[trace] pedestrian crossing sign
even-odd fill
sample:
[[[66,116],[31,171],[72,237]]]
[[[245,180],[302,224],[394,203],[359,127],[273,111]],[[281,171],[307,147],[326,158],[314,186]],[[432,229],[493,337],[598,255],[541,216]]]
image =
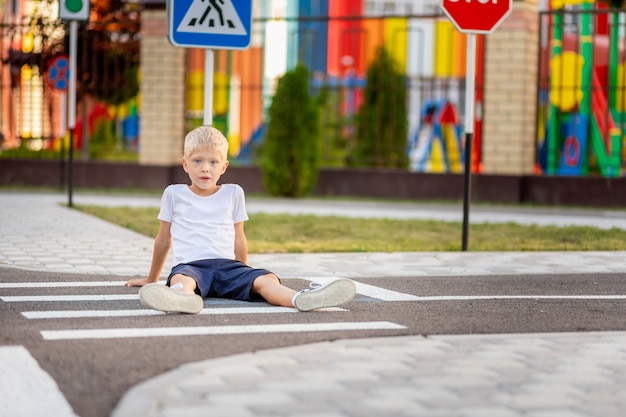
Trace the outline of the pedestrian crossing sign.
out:
[[[252,0],[168,0],[167,6],[168,20],[168,37],[171,43],[176,46],[217,49],[244,49],[248,47],[251,41],[252,11]]]

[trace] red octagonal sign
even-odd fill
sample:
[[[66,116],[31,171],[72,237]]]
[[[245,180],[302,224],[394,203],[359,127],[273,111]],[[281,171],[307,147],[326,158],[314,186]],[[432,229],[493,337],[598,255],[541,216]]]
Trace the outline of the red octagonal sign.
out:
[[[492,33],[499,25],[510,13],[512,9],[512,0],[441,0],[441,7],[460,32],[468,33]]]

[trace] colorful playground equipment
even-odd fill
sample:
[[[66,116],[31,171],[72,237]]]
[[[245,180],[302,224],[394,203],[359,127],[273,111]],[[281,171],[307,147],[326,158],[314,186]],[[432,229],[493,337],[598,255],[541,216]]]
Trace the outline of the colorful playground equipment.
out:
[[[441,100],[436,102],[432,101],[425,103],[422,113],[420,128],[411,139],[409,153],[411,171],[421,172],[442,173],[450,172],[455,173],[462,173],[463,167],[462,124],[455,107],[449,100]]]
[[[550,77],[549,90],[540,89],[538,128],[539,170],[549,174],[586,176],[591,170],[598,171],[603,177],[619,177],[621,170],[621,156],[623,136],[622,125],[624,106],[622,102],[624,82],[623,52],[618,46],[624,41],[619,32],[620,13],[592,0],[552,0],[549,17],[550,39],[542,53],[550,56],[549,67],[542,68],[542,78]],[[578,32],[571,31],[572,26],[578,28]]]

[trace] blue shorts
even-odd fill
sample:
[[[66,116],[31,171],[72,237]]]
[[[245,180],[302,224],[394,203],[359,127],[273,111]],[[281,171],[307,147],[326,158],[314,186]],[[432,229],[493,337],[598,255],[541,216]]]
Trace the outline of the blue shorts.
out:
[[[184,264],[179,264],[172,268],[172,270],[167,280],[167,284],[169,287],[171,277],[177,274],[181,274],[193,278],[196,282],[196,292],[202,297],[224,298],[247,301],[265,301],[261,296],[251,291],[253,282],[257,277],[272,273],[264,269],[256,269],[236,260],[224,259],[207,259]]]

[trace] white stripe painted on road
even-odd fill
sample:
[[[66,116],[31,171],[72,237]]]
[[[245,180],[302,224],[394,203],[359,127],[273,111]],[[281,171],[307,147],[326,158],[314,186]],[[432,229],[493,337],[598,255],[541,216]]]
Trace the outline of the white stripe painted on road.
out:
[[[71,407],[59,389],[58,385],[50,375],[43,370],[29,352],[22,346],[0,346],[0,416],[22,417],[43,416],[68,417],[77,417]]]
[[[360,283],[356,283],[357,287],[357,293],[366,296],[384,301],[415,301],[419,299],[419,297],[411,294],[407,294],[367,284]]]
[[[30,311],[22,312],[23,316],[29,319],[48,319],[71,318],[86,318],[131,317],[164,315],[168,313],[149,309],[129,309],[127,310],[90,310]],[[198,314],[205,315],[254,314],[289,313],[298,313],[297,309],[285,307],[266,306],[266,307],[217,308],[205,308]],[[321,311],[344,312],[349,310],[336,307],[316,310]]]
[[[464,295],[454,296],[417,296],[390,290],[383,288],[355,281],[358,294],[386,301],[471,301],[475,300],[512,299],[551,299],[574,300],[621,300],[626,299],[626,295],[526,295],[484,295],[468,296]],[[325,285],[341,278],[337,277],[315,277],[306,279]]]
[[[393,322],[383,321],[375,321],[371,322],[342,322],[320,323],[247,325],[235,326],[213,326],[179,327],[135,328],[99,329],[57,330],[41,331],[42,337],[46,340],[104,339],[152,337],[175,336],[227,335],[262,333],[320,332],[325,331],[374,330],[397,330],[406,329],[406,327]]]
[[[383,290],[378,294],[383,301],[457,301],[492,300],[523,299],[530,299],[539,300],[543,299],[566,300],[622,300],[626,299],[626,295],[521,295],[482,295],[470,296],[466,295],[452,296],[421,296],[399,297],[387,297]],[[103,294],[101,295],[49,295],[27,296],[0,296],[0,300],[7,302],[69,302],[92,301],[129,301],[138,300],[138,294]]]
[[[134,309],[132,310],[83,310],[51,311],[28,311],[20,313],[27,319],[52,319],[75,318],[101,318],[132,317],[164,315],[167,313],[149,309]]]
[[[500,300],[519,299],[542,300],[622,300],[626,299],[626,295],[480,295],[476,296],[431,296],[417,297],[417,301],[462,301],[485,300]]]
[[[126,281],[54,281],[56,282],[47,281],[45,282],[27,282],[5,283],[0,283],[0,289],[36,288],[55,288],[78,287],[123,287]]]
[[[138,300],[138,294],[102,294],[100,295],[49,295],[27,296],[1,296],[0,299],[6,302],[64,302],[87,301],[117,301]]]
[[[354,281],[356,285],[357,293],[366,296],[384,301],[414,301],[420,298],[411,294],[403,293],[367,284],[364,284],[360,282]],[[339,277],[316,277],[312,278],[310,277],[305,279],[324,285],[343,278]]]

